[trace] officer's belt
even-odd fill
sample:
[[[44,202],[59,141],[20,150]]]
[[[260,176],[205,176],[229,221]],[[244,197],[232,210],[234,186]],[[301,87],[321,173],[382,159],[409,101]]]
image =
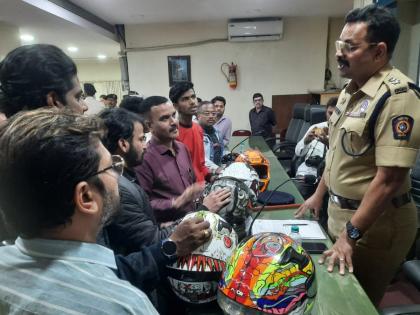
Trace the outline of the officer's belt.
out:
[[[346,209],[353,210],[357,210],[361,204],[361,200],[356,200],[345,198],[341,196],[335,194],[330,191],[329,193],[330,195],[330,200],[341,208]],[[399,196],[395,197],[391,200],[391,201],[394,206],[394,207],[398,208],[410,202],[411,200],[411,193],[407,192]]]

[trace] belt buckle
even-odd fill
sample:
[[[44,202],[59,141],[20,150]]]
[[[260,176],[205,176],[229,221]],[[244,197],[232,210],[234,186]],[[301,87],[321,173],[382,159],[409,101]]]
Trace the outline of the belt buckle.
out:
[[[330,194],[330,198],[332,201],[334,203],[339,206],[341,206],[340,200],[339,200],[338,196],[334,195],[335,194]]]

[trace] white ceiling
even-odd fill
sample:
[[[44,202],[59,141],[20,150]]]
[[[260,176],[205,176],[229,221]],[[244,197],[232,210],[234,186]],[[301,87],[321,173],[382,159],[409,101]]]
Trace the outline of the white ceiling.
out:
[[[8,23],[19,27],[20,34],[32,34],[35,38],[33,43],[46,43],[53,44],[64,50],[67,54],[76,59],[86,59],[95,58],[99,54],[104,54],[114,59],[118,57],[118,52],[120,47],[118,43],[92,30],[86,29],[39,9],[20,0],[0,0],[0,21]],[[66,50],[68,46],[75,46],[79,48],[79,52],[71,53]]]
[[[75,4],[95,15],[110,24],[128,24],[159,23],[218,20],[224,20],[236,18],[279,16],[283,17],[292,16],[343,16],[353,7],[353,0],[88,0],[70,0]],[[76,59],[88,59],[95,58],[99,54],[104,54],[112,58],[118,58],[119,44],[97,32],[92,28],[88,29],[69,22],[20,0],[0,0],[0,21],[18,26],[21,34],[26,33],[32,34],[35,38],[34,43],[47,43],[54,44],[65,50],[69,46],[77,46],[80,50],[75,53],[66,52]],[[49,0],[39,0],[47,2]]]
[[[233,18],[264,17],[269,16],[344,16],[353,6],[353,0],[141,0],[143,1],[135,0],[72,0],[72,2],[98,16],[112,24],[126,24],[174,22],[192,21],[215,20],[223,20]]]

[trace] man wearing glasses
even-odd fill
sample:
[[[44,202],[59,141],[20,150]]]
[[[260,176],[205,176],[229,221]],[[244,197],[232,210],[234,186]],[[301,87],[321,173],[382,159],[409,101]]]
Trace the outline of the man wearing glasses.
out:
[[[254,108],[250,110],[249,115],[249,119],[251,127],[252,135],[258,135],[263,137],[266,141],[267,145],[271,148],[275,145],[275,135],[272,128],[276,125],[276,120],[275,115],[272,109],[264,105],[264,101],[263,97],[261,93],[255,93],[252,98],[253,100]]]
[[[14,245],[0,247],[0,307],[2,313],[57,314],[158,314],[145,294],[128,283],[119,279],[119,263],[111,250],[96,244],[97,234],[119,209],[118,178],[122,173],[125,164],[120,156],[111,156],[102,144],[100,139],[103,129],[100,120],[55,109],[37,109],[16,114],[0,128],[0,214],[19,236]]]
[[[409,170],[415,163],[417,151],[420,145],[420,92],[405,75],[390,65],[390,60],[399,36],[400,28],[394,16],[386,9],[373,5],[352,10],[345,18],[345,25],[339,39],[336,43],[338,68],[341,75],[352,80],[341,92],[336,108],[329,121],[329,150],[327,154],[325,170],[321,181],[314,195],[305,202],[297,212],[296,216],[300,216],[308,209],[314,209],[317,217],[325,193],[329,190],[330,198],[328,209],[328,229],[335,242],[332,248],[323,253],[319,263],[326,262],[329,273],[338,265],[339,273],[344,274],[346,269],[354,273],[374,304],[378,305],[388,284],[392,279],[414,240],[417,226],[416,209],[411,199]]]
[[[219,131],[214,128],[214,124],[216,123],[217,116],[217,112],[214,105],[210,102],[204,101],[198,106],[197,116],[199,125],[201,126],[204,132],[204,138],[205,162],[208,169],[214,174],[219,173],[224,149],[223,139],[220,135]]]

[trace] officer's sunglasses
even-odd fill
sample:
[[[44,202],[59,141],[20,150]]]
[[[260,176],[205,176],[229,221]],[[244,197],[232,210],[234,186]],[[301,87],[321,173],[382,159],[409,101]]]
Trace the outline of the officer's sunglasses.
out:
[[[342,41],[340,40],[336,40],[335,44],[336,50],[337,52],[346,53],[344,54],[353,52],[358,49],[361,45],[353,45],[347,42]],[[379,43],[368,43],[369,47],[374,46],[375,46]]]

